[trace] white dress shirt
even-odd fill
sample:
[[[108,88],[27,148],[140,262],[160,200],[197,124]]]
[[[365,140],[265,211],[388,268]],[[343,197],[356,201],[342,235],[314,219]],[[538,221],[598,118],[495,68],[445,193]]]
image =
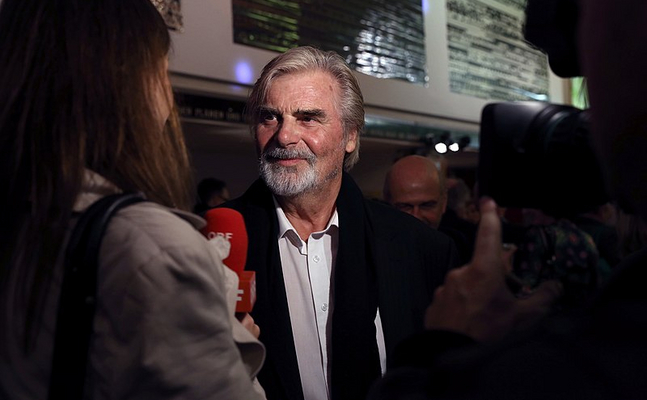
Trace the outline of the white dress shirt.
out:
[[[295,347],[302,386],[305,400],[326,400],[330,399],[329,388],[329,369],[328,365],[329,351],[327,344],[331,337],[332,300],[330,296],[331,277],[337,254],[339,223],[337,209],[333,214],[325,229],[311,234],[306,243],[301,239],[281,208],[274,199],[279,225],[278,244]],[[375,319],[378,348],[382,370],[384,374],[386,361],[384,340],[379,311]]]

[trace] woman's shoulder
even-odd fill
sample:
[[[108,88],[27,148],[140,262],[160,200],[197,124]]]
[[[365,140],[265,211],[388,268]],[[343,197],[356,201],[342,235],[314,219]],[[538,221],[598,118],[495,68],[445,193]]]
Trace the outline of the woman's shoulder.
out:
[[[154,258],[163,258],[178,264],[197,265],[205,262],[216,263],[215,254],[209,248],[207,240],[198,230],[204,225],[204,220],[198,216],[165,207],[155,203],[146,201],[128,206],[118,211],[109,224],[103,239],[101,258],[109,262],[113,260],[120,260],[136,265],[141,265]],[[185,263],[186,259],[191,259],[192,263]]]
[[[147,231],[152,229],[155,232],[165,226],[169,226],[174,229],[190,230],[196,232],[207,224],[202,217],[190,212],[166,207],[151,201],[143,201],[121,209],[114,217],[116,223],[121,225],[125,228],[131,225]]]

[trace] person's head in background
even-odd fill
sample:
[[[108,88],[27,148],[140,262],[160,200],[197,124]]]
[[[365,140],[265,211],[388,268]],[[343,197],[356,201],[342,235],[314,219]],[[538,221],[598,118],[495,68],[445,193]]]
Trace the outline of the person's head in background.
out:
[[[463,179],[457,178],[449,178],[447,185],[447,209],[451,210],[460,218],[468,221],[477,224],[479,220],[479,213],[475,203],[470,189]]]
[[[161,16],[149,0],[2,0],[0,6],[0,184],[7,195],[0,199],[0,226],[9,233],[0,246],[3,267],[0,278],[18,271],[23,283],[37,291],[39,283],[48,277],[47,270],[58,256],[76,198],[81,190],[87,169],[98,173],[125,191],[142,191],[149,199],[167,206],[190,209],[193,186],[187,153],[175,110],[167,69],[170,36]]]
[[[230,196],[229,191],[225,182],[219,179],[213,178],[205,178],[198,183],[197,188],[197,193],[198,199],[193,211],[196,213],[200,213],[208,209],[219,205],[229,200]]]
[[[418,155],[410,155],[402,158],[395,162],[387,173],[384,184],[383,195],[384,200],[395,207],[419,219],[432,228],[438,228],[447,203],[447,191],[445,185],[445,179],[432,159]]]

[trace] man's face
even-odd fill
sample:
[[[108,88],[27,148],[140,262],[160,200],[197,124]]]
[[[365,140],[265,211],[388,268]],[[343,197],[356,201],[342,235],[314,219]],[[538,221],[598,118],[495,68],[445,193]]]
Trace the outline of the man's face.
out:
[[[390,197],[389,202],[395,207],[417,218],[433,228],[437,228],[440,222],[446,206],[446,193],[442,192],[440,188],[439,178],[437,174],[433,175],[428,173],[419,173],[403,171],[403,175],[397,174],[392,176],[389,183],[390,187]]]
[[[284,75],[274,80],[256,123],[256,142],[260,158],[261,176],[275,195],[283,196],[293,196],[317,190],[326,190],[330,183],[340,180],[345,153],[354,150],[356,143],[356,132],[351,132],[345,141],[341,116],[336,106],[339,96],[337,83],[328,73],[318,71]]]

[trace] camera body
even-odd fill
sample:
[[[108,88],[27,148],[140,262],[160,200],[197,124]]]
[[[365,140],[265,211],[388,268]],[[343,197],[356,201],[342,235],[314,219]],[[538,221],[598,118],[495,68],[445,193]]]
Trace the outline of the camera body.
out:
[[[518,294],[531,290],[545,280],[559,279],[565,289],[560,302],[563,307],[582,303],[596,290],[601,281],[603,269],[597,248],[592,238],[573,222],[572,217],[595,210],[609,200],[601,168],[589,138],[589,112],[569,106],[537,102],[490,103],[482,109],[478,174],[479,195],[491,196],[500,206],[527,209],[537,209],[555,218],[527,228],[514,256],[510,279],[522,285],[510,288]],[[582,76],[577,41],[580,7],[579,0],[527,0],[524,39],[546,52],[552,72],[563,78]]]
[[[506,102],[487,104],[482,111],[478,173],[479,195],[491,196],[501,207],[535,208],[554,216],[561,217],[587,211],[608,201],[600,166],[589,140],[589,113],[570,106],[536,102]]]
[[[537,209],[554,218],[554,222],[528,227],[514,257],[512,275],[521,281],[524,287],[531,290],[547,279],[558,279],[564,286],[564,295],[559,303],[564,306],[576,305],[583,301],[596,289],[599,282],[598,252],[592,238],[571,222],[570,218],[593,210],[609,201],[598,161],[589,140],[589,113],[570,106],[536,102],[518,102],[514,103],[495,103],[485,106],[482,112],[478,174],[479,194],[492,197],[500,206],[527,209]]]

